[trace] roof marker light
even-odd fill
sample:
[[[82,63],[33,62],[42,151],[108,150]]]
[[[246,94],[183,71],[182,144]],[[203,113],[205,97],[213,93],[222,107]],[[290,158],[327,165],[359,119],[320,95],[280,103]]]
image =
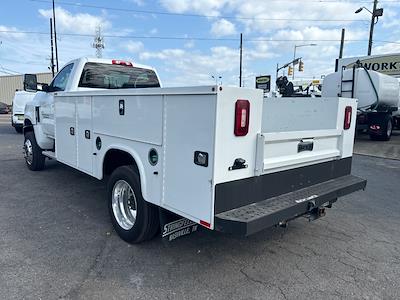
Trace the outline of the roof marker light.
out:
[[[127,61],[117,60],[113,59],[115,60],[112,60],[112,64],[117,65],[121,65],[133,67],[133,66],[132,62]]]

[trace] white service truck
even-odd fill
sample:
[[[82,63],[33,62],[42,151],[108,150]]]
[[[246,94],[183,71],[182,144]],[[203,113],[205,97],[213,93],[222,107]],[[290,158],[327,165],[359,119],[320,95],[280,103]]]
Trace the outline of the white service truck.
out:
[[[25,118],[24,117],[25,105],[32,100],[35,95],[35,93],[34,92],[26,91],[16,91],[13,99],[12,106],[11,124],[15,129],[18,133],[22,133]]]
[[[337,98],[315,98],[263,99],[263,90],[218,86],[161,88],[156,71],[152,68],[122,61],[81,58],[69,63],[62,69],[49,86],[45,86],[26,107],[24,130],[25,138],[24,149],[26,164],[31,171],[44,169],[46,156],[99,179],[108,178],[107,199],[112,223],[119,236],[127,242],[136,243],[150,239],[161,229],[162,237],[171,240],[196,230],[199,225],[212,230],[247,235],[275,225],[285,226],[288,221],[306,215],[312,220],[325,215],[325,207],[330,207],[340,197],[366,187],[366,180],[351,175],[352,155],[357,104],[355,99]]]

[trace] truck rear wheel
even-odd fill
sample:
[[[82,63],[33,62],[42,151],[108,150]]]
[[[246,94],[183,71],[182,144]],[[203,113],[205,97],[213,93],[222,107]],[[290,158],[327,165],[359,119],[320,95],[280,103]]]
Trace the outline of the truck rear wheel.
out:
[[[370,130],[370,139],[373,140],[389,141],[391,139],[393,128],[393,121],[391,115],[387,114],[385,114],[385,115],[381,117],[379,121],[377,122],[380,127],[380,129],[379,134],[376,133]]]
[[[107,191],[108,201],[108,207],[112,223],[115,230],[122,239],[129,243],[138,243],[153,238],[159,228],[159,215],[157,207],[145,201],[142,196],[140,185],[139,175],[134,170],[133,166],[123,166],[118,168],[112,173],[108,183]]]
[[[45,157],[42,153],[42,149],[38,146],[33,130],[29,132],[25,133],[24,148],[24,153],[25,161],[29,169],[33,171],[38,171],[44,169],[45,163]]]

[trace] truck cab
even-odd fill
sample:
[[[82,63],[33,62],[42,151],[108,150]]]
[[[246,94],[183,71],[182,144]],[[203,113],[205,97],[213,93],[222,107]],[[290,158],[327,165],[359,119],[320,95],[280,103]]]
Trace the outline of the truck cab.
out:
[[[54,119],[54,96],[62,93],[97,90],[123,89],[134,88],[161,87],[159,78],[155,69],[151,67],[117,59],[103,59],[82,57],[68,62],[58,73],[49,85],[43,84],[41,90],[37,91],[32,100],[26,104],[24,113],[25,117],[24,125],[27,130],[34,129],[37,143],[42,149],[54,149],[55,130]],[[31,85],[26,88],[30,90],[37,90],[37,82],[36,78],[30,78]]]

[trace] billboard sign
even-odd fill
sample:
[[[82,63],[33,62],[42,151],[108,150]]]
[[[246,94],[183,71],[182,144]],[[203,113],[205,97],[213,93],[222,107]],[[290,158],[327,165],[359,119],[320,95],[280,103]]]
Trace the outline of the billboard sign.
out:
[[[264,91],[264,93],[266,93],[270,92],[271,86],[271,75],[263,75],[265,76],[260,76],[256,77],[256,89],[263,89]]]
[[[356,57],[339,59],[339,71],[341,67],[345,67],[346,69],[351,68],[356,64],[357,60],[360,60],[361,63],[366,69],[371,70],[387,75],[396,77],[400,77],[400,54],[394,54],[390,55],[380,55],[360,57]]]

